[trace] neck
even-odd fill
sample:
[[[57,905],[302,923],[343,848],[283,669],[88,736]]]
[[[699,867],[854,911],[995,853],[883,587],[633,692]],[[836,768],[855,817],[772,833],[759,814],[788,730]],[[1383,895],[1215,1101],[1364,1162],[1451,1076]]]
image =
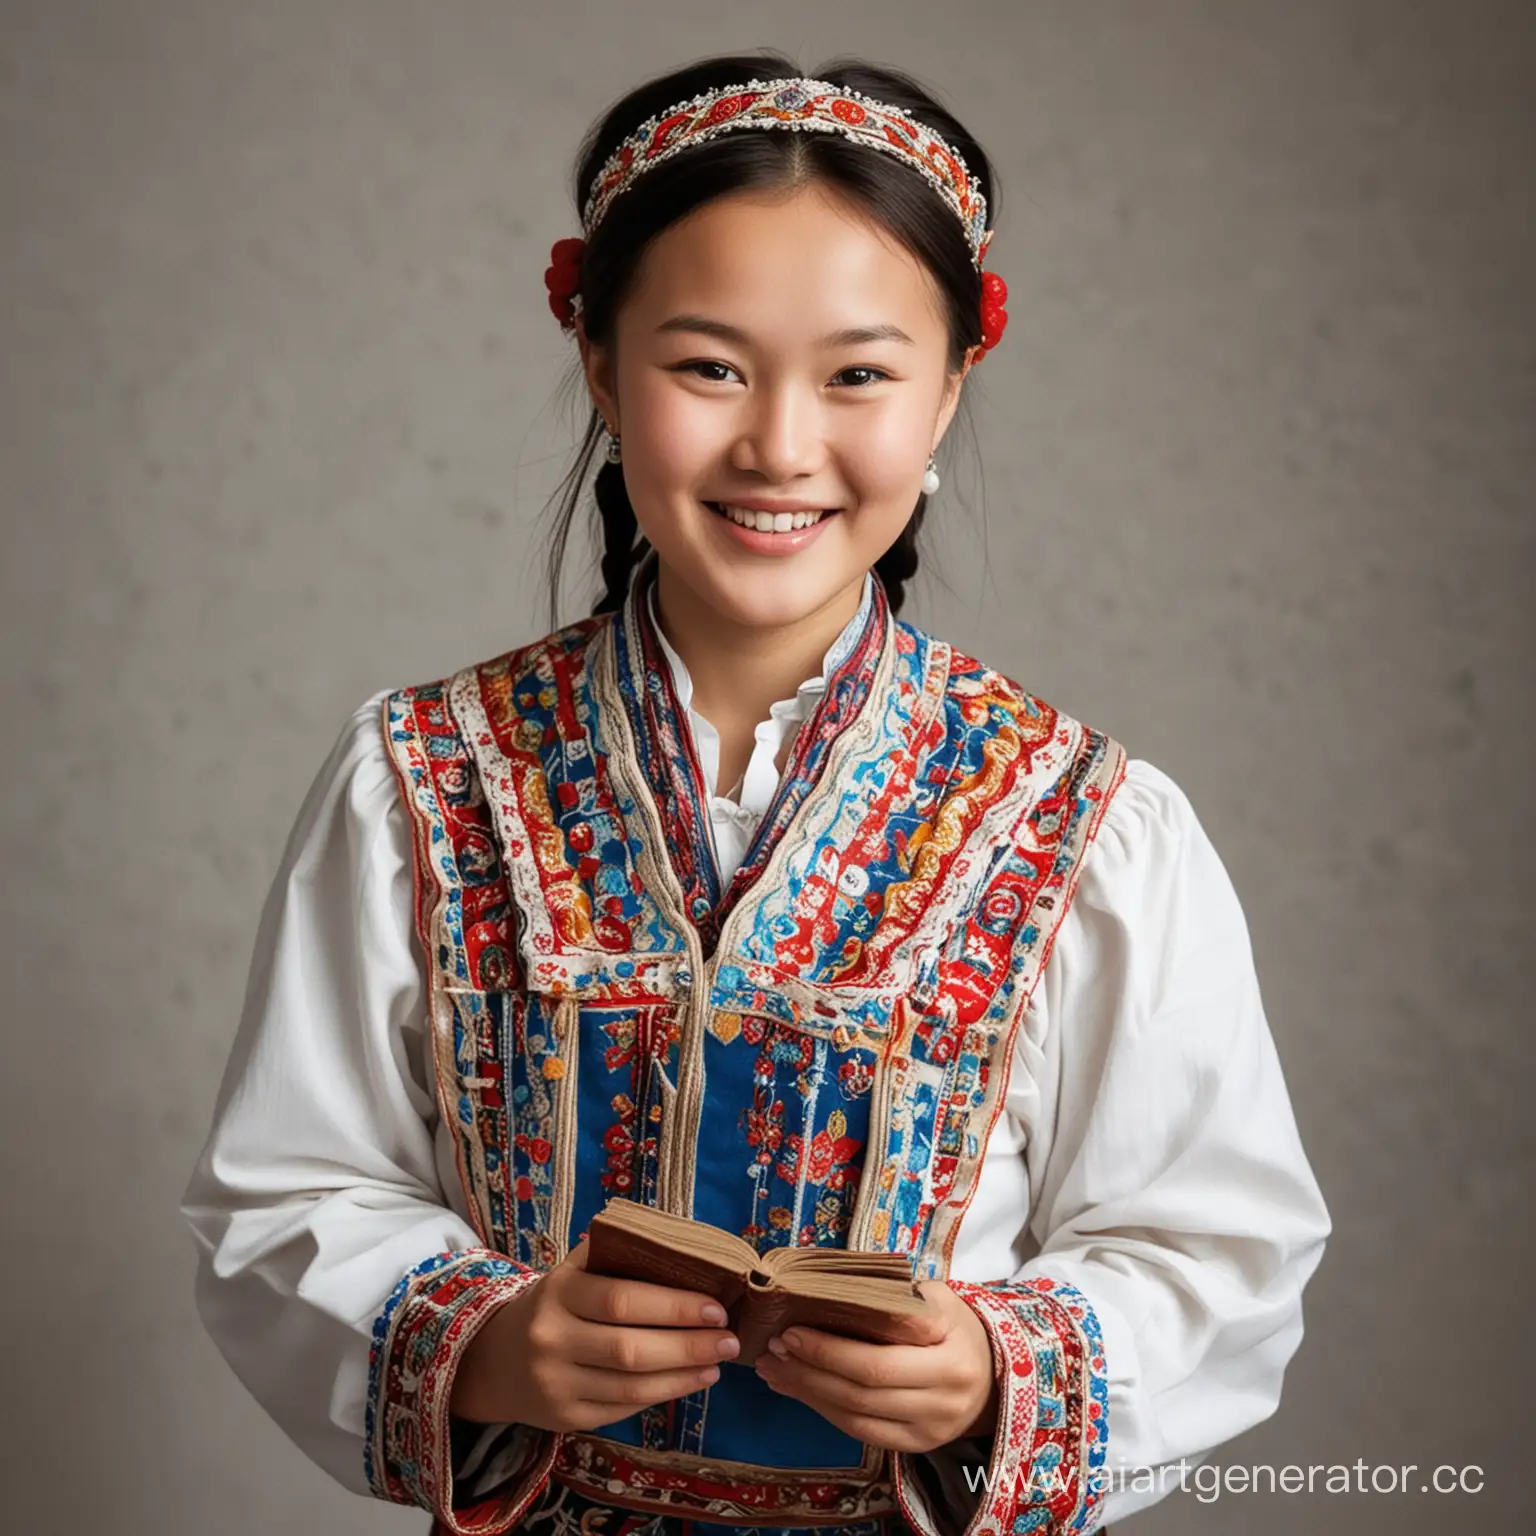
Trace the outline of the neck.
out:
[[[658,619],[667,638],[683,660],[693,684],[692,707],[723,732],[744,720],[747,731],[767,717],[771,703],[793,697],[801,682],[819,673],[826,651],[860,607],[864,575],[810,613],[790,623],[766,628],[736,624],[703,604],[662,565],[658,567],[656,599]]]

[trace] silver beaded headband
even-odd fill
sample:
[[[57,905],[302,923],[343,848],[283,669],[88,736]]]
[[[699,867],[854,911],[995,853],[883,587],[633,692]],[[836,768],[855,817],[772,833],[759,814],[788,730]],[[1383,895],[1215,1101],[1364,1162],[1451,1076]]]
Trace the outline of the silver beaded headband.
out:
[[[981,267],[992,232],[986,228],[986,201],[979,182],[968,170],[962,158],[936,132],[898,108],[821,80],[794,79],[766,81],[754,80],[708,92],[671,107],[644,122],[615,150],[596,178],[582,215],[584,235],[589,239],[615,200],[650,168],[692,146],[739,129],[781,128],[796,131],[835,132],[904,161],[924,177],[961,220],[976,268]]]

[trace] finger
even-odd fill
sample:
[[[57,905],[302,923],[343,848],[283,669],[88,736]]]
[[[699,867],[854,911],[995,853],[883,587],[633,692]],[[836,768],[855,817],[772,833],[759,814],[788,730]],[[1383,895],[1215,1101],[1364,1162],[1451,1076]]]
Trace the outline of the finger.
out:
[[[929,1421],[943,1405],[943,1397],[927,1387],[872,1388],[795,1360],[778,1360],[768,1354],[758,1360],[758,1374],[774,1390],[798,1399],[821,1412],[834,1409],[847,1414],[863,1415],[905,1425]]]
[[[893,1422],[862,1414],[840,1415],[832,1421],[859,1442],[895,1451],[914,1454],[928,1451],[945,1442],[928,1439],[912,1426]]]
[[[617,1372],[583,1366],[574,1366],[569,1381],[570,1388],[584,1405],[614,1409],[614,1416],[622,1417],[641,1408],[691,1394],[714,1384],[719,1378],[720,1372],[717,1366],[633,1374]]]
[[[677,1327],[724,1326],[727,1315],[719,1303],[702,1293],[640,1281],[595,1275],[582,1268],[568,1283],[563,1299],[568,1311],[589,1321],[624,1326]]]
[[[789,1358],[837,1375],[868,1388],[933,1386],[945,1382],[946,1353],[931,1345],[886,1344],[865,1342],[797,1325],[781,1336]]]
[[[570,1339],[568,1358],[589,1367],[632,1374],[717,1365],[720,1361],[737,1357],[740,1342],[728,1330],[712,1329],[649,1328],[581,1322]]]
[[[919,1452],[930,1449],[940,1441],[925,1444],[921,1434],[910,1425],[889,1420],[867,1413],[851,1413],[830,1404],[816,1409],[824,1418],[853,1438],[866,1444],[902,1452]]]

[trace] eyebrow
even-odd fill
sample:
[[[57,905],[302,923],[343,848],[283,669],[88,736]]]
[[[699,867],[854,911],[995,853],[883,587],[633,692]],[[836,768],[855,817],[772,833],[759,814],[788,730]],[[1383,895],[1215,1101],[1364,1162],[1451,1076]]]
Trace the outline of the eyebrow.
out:
[[[657,333],[686,332],[706,335],[744,346],[751,344],[746,332],[725,322],[699,315],[683,314],[669,318],[657,327]],[[891,322],[877,325],[844,328],[818,338],[815,345],[825,348],[863,344],[887,340],[916,345],[909,335]]]

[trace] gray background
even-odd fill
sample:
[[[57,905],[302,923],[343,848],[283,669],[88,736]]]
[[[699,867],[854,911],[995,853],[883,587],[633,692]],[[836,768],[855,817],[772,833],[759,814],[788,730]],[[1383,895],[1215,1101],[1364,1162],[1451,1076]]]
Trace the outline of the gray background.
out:
[[[0,1522],[19,1532],[420,1531],[424,1518],[341,1493],[278,1433],[227,1372],[193,1315],[191,1243],[176,1213],[237,1017],[259,906],[300,799],[347,713],[374,688],[432,677],[547,630],[529,543],[574,431],[561,386],[573,352],[546,310],[541,277],[551,239],[574,231],[564,175],[590,118],[642,76],[719,49],[778,44],[811,68],[846,49],[915,70],[944,93],[994,154],[1005,196],[990,263],[1011,283],[1010,331],[970,394],[986,494],[957,435],[914,617],[1160,765],[1185,787],[1229,866],[1248,913],[1270,1018],[1337,1233],[1307,1297],[1308,1333],[1276,1418],[1218,1456],[1221,1462],[1479,1463],[1482,1495],[1171,1497],[1140,1532],[1524,1529],[1530,1269],[1530,692],[1535,390],[1531,6],[1490,0],[993,4],[782,0],[755,19],[721,0],[528,6],[487,0],[11,1],[0,6],[0,465],[4,527],[5,915],[6,1404]]]

